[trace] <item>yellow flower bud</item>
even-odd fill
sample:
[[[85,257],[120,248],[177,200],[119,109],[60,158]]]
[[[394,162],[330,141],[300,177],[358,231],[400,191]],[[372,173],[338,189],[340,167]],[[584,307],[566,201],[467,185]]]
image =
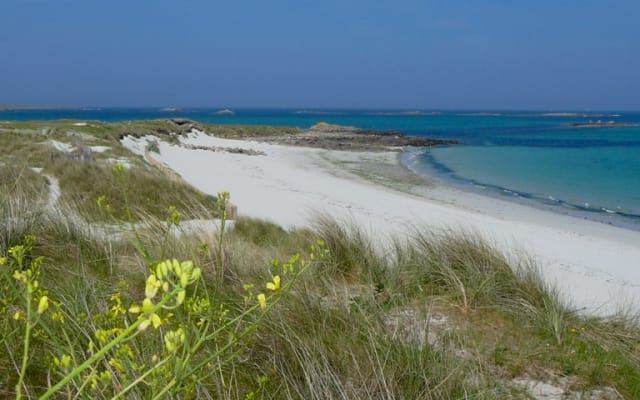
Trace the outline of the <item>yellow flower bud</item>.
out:
[[[186,295],[184,288],[177,293],[177,300],[176,300],[178,305],[182,304],[184,302]]]
[[[142,312],[147,313],[151,312],[153,305],[152,301],[148,298],[146,298],[143,300],[142,307]]]
[[[257,298],[260,308],[265,309],[266,307],[266,297],[264,293],[260,293],[257,297]]]
[[[190,273],[193,269],[193,262],[189,260],[188,261],[184,261],[181,265],[182,268],[184,272]]]
[[[110,358],[108,362],[109,365],[121,372],[124,371],[124,366],[120,362],[113,358]]]
[[[110,371],[104,371],[100,373],[100,377],[99,375],[101,381],[106,382],[110,381],[112,379],[112,375]]]
[[[71,359],[70,355],[63,355],[60,360],[60,362],[61,366],[66,368],[67,367],[70,365]]]
[[[138,331],[143,331],[147,329],[151,323],[151,321],[147,319],[143,321],[142,321],[140,325],[138,327]]]
[[[177,259],[174,259],[170,261],[171,268],[170,269],[176,276],[180,276],[182,273],[182,268],[180,264]]]
[[[191,280],[195,281],[199,279],[200,279],[201,275],[201,269],[199,268],[194,268],[191,274]]]
[[[158,279],[162,280],[162,279],[167,277],[168,275],[168,268],[165,262],[161,262],[161,263],[157,265],[156,270],[156,274],[158,278]]]
[[[43,314],[47,309],[49,304],[48,303],[48,297],[46,296],[42,296],[39,301],[37,312],[39,314]]]
[[[16,270],[15,272],[14,270],[13,277],[14,279],[23,283],[26,283],[28,279],[27,276],[27,275],[24,271],[20,271]]]
[[[281,279],[279,275],[275,275],[273,279],[273,282],[270,282],[266,284],[267,289],[274,291],[278,291],[280,289]]]
[[[151,323],[152,323],[154,328],[158,328],[161,324],[162,323],[161,318],[155,313],[150,316]]]
[[[148,298],[152,298],[156,296],[158,290],[161,285],[161,281],[160,283],[156,278],[156,276],[152,274],[148,278],[146,282],[145,289],[145,296]]]
[[[179,277],[180,281],[180,285],[183,289],[184,288],[189,284],[189,279],[190,277],[188,272],[184,271],[183,272]]]

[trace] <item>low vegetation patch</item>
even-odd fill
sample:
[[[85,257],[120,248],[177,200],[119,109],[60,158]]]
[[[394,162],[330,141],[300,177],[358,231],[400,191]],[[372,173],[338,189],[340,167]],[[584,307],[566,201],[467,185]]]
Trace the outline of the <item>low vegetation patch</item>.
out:
[[[601,318],[581,315],[561,301],[559,294],[544,282],[528,260],[516,266],[476,236],[458,232],[430,232],[423,229],[381,244],[356,226],[324,216],[310,229],[286,231],[271,222],[242,218],[227,222],[228,193],[207,200],[112,144],[115,152],[132,160],[131,169],[106,163],[76,164],[69,160],[25,157],[29,162],[43,161],[41,173],[16,162],[0,166],[0,398],[69,398],[382,399],[517,399],[542,398],[540,387],[576,398],[640,398],[640,329],[633,313]],[[217,214],[217,230],[189,231],[185,218],[209,219]],[[14,133],[25,148],[45,140],[36,133]],[[51,209],[51,176],[59,182],[61,190],[57,205],[64,213]],[[120,234],[104,234],[105,227],[119,227]],[[132,212],[142,224],[129,224]],[[67,133],[58,131],[52,138],[62,140]]]

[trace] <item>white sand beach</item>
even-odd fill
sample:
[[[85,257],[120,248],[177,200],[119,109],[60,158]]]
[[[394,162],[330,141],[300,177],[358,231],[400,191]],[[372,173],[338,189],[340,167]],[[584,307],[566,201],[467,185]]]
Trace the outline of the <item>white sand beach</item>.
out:
[[[629,304],[640,310],[640,233],[600,223],[540,210],[509,202],[442,187],[428,187],[422,196],[410,194],[368,181],[345,168],[352,162],[365,159],[370,163],[397,163],[397,153],[362,153],[304,148],[218,138],[193,132],[182,143],[204,147],[253,149],[265,155],[251,155],[199,149],[195,150],[159,141],[160,154],[150,153],[153,158],[170,168],[195,187],[211,195],[227,190],[240,215],[268,219],[286,228],[309,225],[315,212],[328,213],[340,219],[350,219],[358,223],[373,236],[385,240],[391,234],[401,235],[419,227],[432,230],[449,229],[477,233],[514,260],[528,256],[536,262],[547,282],[557,285],[574,307],[589,313],[607,315]],[[139,155],[143,153],[147,138],[135,139],[127,137],[122,142]]]

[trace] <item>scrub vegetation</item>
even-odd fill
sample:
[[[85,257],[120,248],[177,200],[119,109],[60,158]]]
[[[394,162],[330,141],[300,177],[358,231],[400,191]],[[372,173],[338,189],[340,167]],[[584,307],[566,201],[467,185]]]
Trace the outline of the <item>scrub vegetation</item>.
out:
[[[223,192],[211,198],[168,176],[118,145],[125,126],[136,134],[153,133],[169,122],[80,126],[67,122],[1,124],[0,143],[6,150],[0,158],[0,398],[50,398],[397,399],[541,399],[541,386],[571,398],[640,399],[640,331],[635,314],[628,312],[604,318],[583,315],[562,300],[562,295],[542,281],[534,265],[525,258],[515,264],[477,237],[466,233],[416,229],[406,237],[375,241],[356,225],[325,215],[317,217],[314,227],[287,231],[268,221],[240,218],[228,220],[229,195]],[[72,144],[71,130],[88,146],[111,146],[89,163],[70,158],[50,144],[52,140]],[[218,229],[192,229],[193,220],[214,220]],[[51,196],[55,181],[59,184],[60,196]]]

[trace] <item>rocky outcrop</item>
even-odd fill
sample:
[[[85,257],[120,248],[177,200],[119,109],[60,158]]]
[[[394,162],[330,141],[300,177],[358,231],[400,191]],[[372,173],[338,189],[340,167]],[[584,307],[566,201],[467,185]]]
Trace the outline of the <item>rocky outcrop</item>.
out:
[[[299,134],[268,137],[255,139],[267,142],[287,145],[313,147],[329,149],[360,151],[380,151],[397,150],[407,146],[425,147],[460,144],[460,141],[409,136],[395,131],[370,131],[349,127],[325,124],[320,126],[320,129],[313,129]]]

